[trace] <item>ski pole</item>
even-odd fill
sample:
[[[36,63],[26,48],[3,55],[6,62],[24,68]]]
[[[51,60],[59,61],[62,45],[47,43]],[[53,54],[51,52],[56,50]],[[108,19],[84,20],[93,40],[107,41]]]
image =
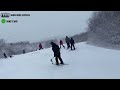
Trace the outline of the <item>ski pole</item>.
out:
[[[52,65],[53,63],[52,59],[54,58],[54,57],[51,59]]]
[[[53,63],[53,61],[52,60],[55,56],[51,59],[52,65]],[[57,54],[59,53],[58,51]]]

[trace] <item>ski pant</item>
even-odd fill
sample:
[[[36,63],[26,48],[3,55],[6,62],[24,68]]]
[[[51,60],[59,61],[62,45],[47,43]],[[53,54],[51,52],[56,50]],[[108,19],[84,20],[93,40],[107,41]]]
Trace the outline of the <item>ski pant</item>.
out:
[[[60,46],[60,49],[62,45],[65,49],[65,47],[62,43]]]
[[[59,59],[61,63],[63,63],[62,59],[60,55],[60,54],[56,56],[55,55],[56,64],[59,64],[58,59]]]
[[[75,48],[74,44],[71,44],[71,50],[73,50],[74,49],[75,51]],[[72,48],[73,46],[73,49]]]
[[[70,48],[70,44],[68,42],[67,44],[67,49],[69,49]]]
[[[40,50],[44,48],[39,48],[39,50]]]

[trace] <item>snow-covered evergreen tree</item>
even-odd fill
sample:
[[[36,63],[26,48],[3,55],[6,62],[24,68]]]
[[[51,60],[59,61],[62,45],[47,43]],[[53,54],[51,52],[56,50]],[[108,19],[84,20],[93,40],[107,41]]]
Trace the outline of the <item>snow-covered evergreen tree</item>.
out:
[[[109,47],[113,47],[120,46],[120,11],[96,11],[98,12],[94,12],[92,17],[89,19],[88,26],[88,42],[92,44],[102,46]]]

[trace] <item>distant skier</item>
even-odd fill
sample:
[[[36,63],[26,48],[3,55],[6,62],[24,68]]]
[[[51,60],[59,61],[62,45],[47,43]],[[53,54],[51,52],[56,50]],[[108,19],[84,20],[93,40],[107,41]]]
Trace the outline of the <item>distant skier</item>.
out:
[[[14,56],[10,55],[10,59],[11,58]]]
[[[66,36],[65,40],[67,44],[67,49],[71,48],[70,47],[70,38],[69,40],[68,36]]]
[[[71,46],[71,50],[73,50],[74,49],[75,51],[75,46],[74,45],[75,43],[72,37],[71,36],[70,42]],[[72,48],[73,46],[73,49]]]
[[[54,56],[56,61],[56,65],[59,65],[58,59],[59,59],[61,63],[59,64],[64,64],[60,54],[60,49],[58,45],[53,42],[51,42],[53,53],[54,51]]]
[[[64,41],[60,40],[60,49],[62,45],[65,49],[65,47],[63,44],[63,42]]]
[[[6,53],[5,52],[4,54],[3,54],[6,59],[7,57]]]
[[[25,54],[25,49],[23,49],[23,54]]]
[[[39,50],[43,49],[41,42],[39,45]]]

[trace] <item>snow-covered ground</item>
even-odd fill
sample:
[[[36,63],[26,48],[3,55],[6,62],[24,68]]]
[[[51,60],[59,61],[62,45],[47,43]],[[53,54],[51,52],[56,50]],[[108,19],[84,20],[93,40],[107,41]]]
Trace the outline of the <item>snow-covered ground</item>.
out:
[[[16,55],[12,58],[4,59],[0,59],[0,78],[3,79],[120,79],[120,51],[107,49],[93,46],[87,45],[84,41],[83,43],[79,43],[75,45],[78,48],[74,51],[67,50],[65,49],[61,49],[61,56],[63,59],[63,61],[69,65],[58,66],[54,65],[51,64],[50,60],[53,56],[53,52],[52,52],[51,48],[46,49],[33,52],[25,54],[20,55]],[[54,62],[54,59],[53,60]]]

